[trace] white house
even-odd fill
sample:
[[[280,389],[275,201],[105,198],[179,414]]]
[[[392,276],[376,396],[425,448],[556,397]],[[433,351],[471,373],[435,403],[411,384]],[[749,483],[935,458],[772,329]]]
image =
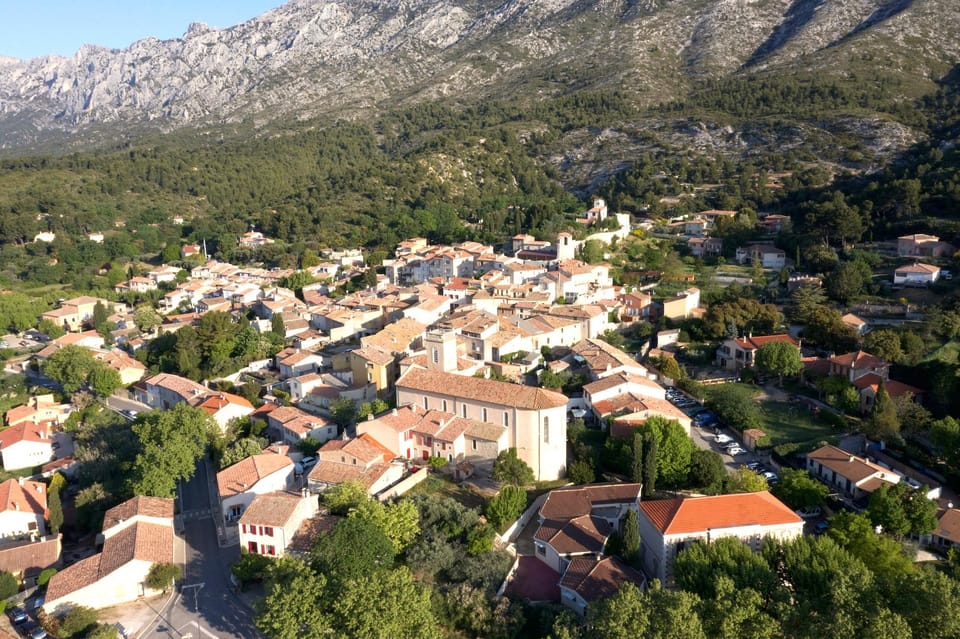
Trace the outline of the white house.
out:
[[[47,515],[47,500],[46,483],[11,478],[0,484],[0,539],[9,540],[19,539],[35,535],[42,536],[46,534],[45,520]]]
[[[4,470],[9,471],[40,466],[48,462],[54,458],[53,439],[49,424],[45,423],[35,424],[29,421],[23,421],[15,425],[0,431],[0,455],[2,459]]]
[[[284,492],[273,492],[256,496],[239,520],[240,532],[240,547],[250,553],[271,556],[283,556],[291,540],[303,522],[314,515],[317,509],[317,499],[307,494],[299,494]]]
[[[787,541],[802,535],[804,522],[797,514],[767,491],[758,492],[644,501],[639,504],[639,524],[641,543],[641,559],[646,574],[666,584],[673,584],[673,566],[676,555],[691,543],[699,541],[709,543],[722,537],[733,536],[758,551],[765,536]]]
[[[370,496],[376,495],[402,478],[405,467],[402,462],[393,463],[394,456],[392,452],[377,441],[372,435],[364,433],[355,438],[347,440],[331,440],[317,451],[318,462],[308,475],[308,482],[311,492],[320,493],[345,482],[356,481],[363,485]]]
[[[247,458],[219,472],[217,478],[222,515],[227,522],[236,522],[257,495],[289,489],[292,485],[295,468],[293,461],[278,448],[269,448],[264,452]]]
[[[895,285],[912,286],[926,286],[936,282],[940,276],[941,270],[938,266],[917,262],[911,264],[902,266],[895,269],[893,282]]]
[[[244,417],[254,412],[254,406],[245,398],[234,394],[218,391],[213,392],[198,404],[199,408],[211,416],[221,429],[224,433],[232,420]]]
[[[94,608],[105,608],[136,600],[142,597],[160,594],[147,586],[145,582],[151,567],[158,563],[174,563],[173,500],[153,497],[135,497],[106,512],[101,536],[103,540],[102,551],[56,573],[49,581],[43,608],[48,614],[58,614],[75,606],[86,606]]]
[[[806,465],[808,472],[846,496],[857,499],[866,497],[882,485],[892,485],[901,482],[901,476],[890,469],[831,445],[827,445],[807,454]]]

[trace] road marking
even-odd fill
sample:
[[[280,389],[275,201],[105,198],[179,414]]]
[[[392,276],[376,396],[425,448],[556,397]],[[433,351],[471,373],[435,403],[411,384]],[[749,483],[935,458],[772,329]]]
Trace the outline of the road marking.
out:
[[[217,635],[215,635],[198,625],[196,621],[191,621],[176,629],[177,631],[183,637],[193,636],[191,632],[184,632],[184,629],[191,631],[198,629],[201,634],[212,638],[213,639],[218,639]]]

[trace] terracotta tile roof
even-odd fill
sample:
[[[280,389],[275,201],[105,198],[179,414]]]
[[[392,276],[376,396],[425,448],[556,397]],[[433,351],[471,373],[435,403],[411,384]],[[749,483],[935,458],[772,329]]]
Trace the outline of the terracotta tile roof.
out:
[[[293,461],[285,455],[270,452],[251,456],[217,473],[217,482],[221,498],[242,493],[249,489],[262,479],[278,471],[289,468],[292,473]]]
[[[415,367],[409,370],[396,384],[397,388],[431,393],[469,400],[486,402],[528,410],[539,410],[567,406],[567,397],[556,392],[534,387],[473,377],[467,377],[439,371],[432,371]]]
[[[874,476],[868,478],[857,485],[857,488],[866,493],[872,493],[884,485],[892,485],[897,482],[890,481],[888,478],[895,475],[894,473],[889,473],[883,478]]]
[[[374,422],[387,426],[399,433],[405,432],[421,421],[426,412],[414,405],[407,405],[393,409],[371,420],[363,421],[358,424],[358,432],[363,429],[366,424],[370,424]]]
[[[130,520],[139,515],[148,517],[172,519],[174,515],[174,500],[170,499],[146,496],[136,496],[110,509],[105,513],[102,528],[105,531],[120,523]]]
[[[711,529],[751,525],[772,526],[791,524],[802,524],[803,520],[785,505],[766,491],[759,492],[646,501],[640,502],[640,512],[649,519],[662,534],[669,535],[702,532]]]
[[[186,378],[175,375],[162,373],[152,377],[146,380],[146,384],[166,389],[177,394],[186,400],[192,399],[194,397],[206,394],[209,390],[204,386]]]
[[[939,272],[940,268],[936,266],[917,262],[912,264],[899,267],[895,269],[895,273],[933,274]]]
[[[631,582],[640,588],[644,588],[646,581],[644,576],[617,558],[610,556],[598,561],[591,557],[579,557],[572,559],[560,582],[560,587],[575,591],[583,599],[588,602],[609,598],[616,594],[624,583]]]
[[[135,559],[156,563],[168,563],[173,561],[173,541],[174,537],[172,523],[166,525],[144,522],[136,523],[106,538],[101,555],[100,574],[101,578]]]
[[[956,544],[960,544],[960,510],[953,508],[949,508],[939,518],[937,527],[933,534]]]
[[[352,355],[379,365],[387,365],[393,362],[395,358],[391,353],[386,352],[379,347],[373,346],[362,347],[351,351]]]
[[[879,368],[887,365],[887,362],[883,359],[868,353],[862,350],[857,351],[835,356],[829,359],[830,362],[846,368],[864,369],[875,368]]]
[[[78,590],[95,583],[135,559],[155,563],[169,563],[173,561],[174,534],[172,525],[161,525],[142,522],[138,522],[133,525],[106,539],[101,553],[94,555],[68,567],[57,573],[51,578],[47,588],[46,601],[53,602]]]
[[[758,349],[765,344],[776,342],[785,342],[793,345],[799,348],[799,343],[787,334],[778,334],[776,335],[757,336],[749,335],[745,337],[738,338],[734,340],[741,349],[746,350],[751,350]]]
[[[390,463],[380,463],[374,464],[367,468],[335,462],[321,461],[309,472],[308,479],[331,485],[335,485],[351,481],[358,481],[368,489],[388,471],[391,465]]]
[[[609,523],[605,519],[583,515],[566,521],[545,520],[535,534],[535,539],[548,543],[560,554],[602,553],[607,539],[612,529]]]
[[[28,480],[20,480],[11,478],[0,484],[0,512],[12,511],[31,512],[40,516],[45,516],[47,508],[47,489],[45,483]]]
[[[507,430],[506,427],[486,422],[473,421],[465,431],[465,435],[477,439],[494,442],[498,442]]]
[[[24,541],[0,545],[0,570],[6,571],[16,575],[24,574],[25,578],[35,576],[47,568],[58,566],[60,562],[61,546],[61,539],[59,535],[46,537],[36,541]]]
[[[821,465],[857,484],[867,478],[879,473],[885,473],[894,474],[890,470],[836,447],[827,445],[808,454],[806,458],[815,460]]]
[[[802,358],[802,364],[805,371],[811,371],[823,374],[828,374],[830,369],[830,359],[812,356]]]
[[[44,422],[37,424],[27,421],[23,421],[0,431],[0,449],[5,449],[17,443],[24,442],[45,443],[52,446],[52,441],[50,437],[50,427],[49,423]]]
[[[613,504],[636,503],[639,499],[641,485],[636,483],[611,483],[569,488],[556,489],[550,492],[539,512],[539,516],[544,519],[565,520],[584,515],[589,515],[595,507]]]
[[[297,510],[304,498],[296,494],[281,492],[274,492],[257,495],[240,518],[239,523],[284,527]]]
[[[213,393],[197,406],[212,416],[220,410],[229,405],[234,405],[253,410],[253,405],[245,398],[234,394],[218,391]]]
[[[886,392],[892,397],[900,396],[909,393],[917,394],[924,393],[922,389],[894,380],[886,380],[884,383]],[[853,382],[853,386],[861,390],[865,389],[868,387],[872,388],[875,392],[879,391],[879,386],[883,378],[879,375],[875,373],[867,373],[856,378]]]
[[[331,515],[324,510],[310,518],[304,520],[291,538],[287,548],[287,551],[307,553],[312,549],[318,536],[332,531],[335,525],[341,518]]]
[[[48,584],[45,598],[47,602],[52,602],[93,583],[98,580],[100,574],[101,552],[63,569],[52,576]]]
[[[344,441],[338,449],[366,464],[377,461],[388,461],[394,458],[394,454],[379,442],[371,434],[365,433],[355,438]],[[329,442],[320,450],[326,450]]]

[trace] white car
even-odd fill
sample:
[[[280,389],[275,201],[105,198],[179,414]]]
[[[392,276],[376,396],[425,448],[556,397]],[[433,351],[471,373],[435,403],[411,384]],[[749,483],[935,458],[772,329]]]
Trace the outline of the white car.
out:
[[[747,451],[739,446],[733,446],[727,449],[726,448],[726,453],[732,456],[736,456],[748,453]]]
[[[733,441],[732,437],[728,435],[720,433],[715,436],[715,442],[722,445]]]
[[[806,519],[809,518],[814,518],[820,516],[821,512],[822,512],[821,508],[817,506],[807,507],[796,510],[795,513],[802,518]]]

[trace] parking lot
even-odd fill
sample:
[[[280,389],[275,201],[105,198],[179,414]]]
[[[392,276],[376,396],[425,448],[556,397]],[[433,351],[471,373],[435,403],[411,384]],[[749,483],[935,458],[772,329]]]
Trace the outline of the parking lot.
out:
[[[728,471],[732,472],[741,467],[746,466],[765,477],[771,486],[779,480],[777,473],[771,468],[763,464],[754,453],[748,451],[738,438],[738,434],[731,429],[724,427],[716,416],[697,401],[679,389],[668,389],[666,399],[692,417],[691,436],[696,445],[702,449],[715,451],[722,455]]]

